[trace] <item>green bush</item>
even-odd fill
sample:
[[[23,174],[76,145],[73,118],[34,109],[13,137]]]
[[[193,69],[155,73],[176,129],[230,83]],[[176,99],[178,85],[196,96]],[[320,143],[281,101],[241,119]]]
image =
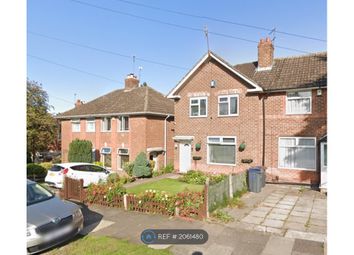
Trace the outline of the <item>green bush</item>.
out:
[[[133,172],[134,164],[134,162],[128,162],[124,164],[123,169],[129,176],[132,176]]]
[[[53,164],[50,162],[43,162],[39,164],[41,165],[40,166],[44,167],[47,171],[48,170],[52,167]]]
[[[152,174],[151,170],[149,166],[149,162],[146,157],[146,154],[143,152],[141,152],[136,158],[134,162],[134,163],[133,171],[132,172],[133,176],[140,177],[150,177]]]
[[[28,165],[27,163],[27,176],[28,178],[32,178],[34,176],[45,176],[47,173],[47,169],[42,166],[38,164],[33,163],[29,163]]]
[[[209,178],[209,183],[210,185],[218,183],[224,180],[226,176],[227,175],[221,174],[217,174],[219,175],[208,175],[210,179]]]
[[[205,184],[207,177],[208,176],[204,173],[200,171],[196,170],[190,170],[184,175],[180,178],[180,181],[185,182],[191,184]]]
[[[85,140],[76,139],[70,143],[69,146],[69,151],[68,158],[69,162],[82,162],[91,163],[92,161],[92,145],[91,141]]]
[[[92,163],[98,166],[103,167],[103,162],[99,161],[96,161]]]
[[[106,183],[112,183],[119,182],[120,180],[120,178],[118,174],[116,173],[110,173],[108,176],[106,181],[108,182]]]
[[[59,156],[57,157],[55,157],[52,161],[53,164],[60,164],[61,162],[61,157]]]
[[[168,173],[172,173],[174,171],[174,167],[173,164],[168,164],[163,168],[161,169],[163,174]]]

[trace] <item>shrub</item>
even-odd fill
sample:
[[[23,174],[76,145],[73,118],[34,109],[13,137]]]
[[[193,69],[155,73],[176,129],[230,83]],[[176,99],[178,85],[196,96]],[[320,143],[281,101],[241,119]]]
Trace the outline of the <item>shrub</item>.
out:
[[[155,167],[155,161],[153,160],[149,160],[149,167],[151,172],[153,172],[153,171]]]
[[[203,193],[201,192],[193,192],[186,190],[186,191],[178,193],[177,192],[175,206],[179,207],[179,211],[181,216],[192,217],[196,217],[195,213],[194,212],[198,210],[202,205],[204,201]]]
[[[61,157],[59,156],[57,157],[55,157],[52,161],[53,164],[57,164],[61,163]]]
[[[209,184],[212,184],[210,185],[218,183],[224,180],[226,176],[227,175],[221,174],[217,174],[219,175],[208,175],[210,179],[209,180]]]
[[[133,172],[132,170],[132,172],[133,176],[140,177],[150,177],[152,174],[151,170],[149,167],[149,162],[146,157],[146,154],[143,152],[141,152],[136,158],[134,162]]]
[[[118,174],[116,173],[110,173],[107,178],[106,182],[108,183],[112,183],[119,182],[120,180],[120,178]]]
[[[151,201],[162,203],[162,204],[166,210],[167,210],[170,215],[173,215],[175,211],[175,208],[176,196],[172,196],[170,195],[166,192],[162,191],[150,190],[146,190],[146,191],[135,196],[136,199],[138,199],[138,206],[140,209],[144,209],[146,207],[146,203],[148,203]]]
[[[194,170],[190,170],[184,175],[179,179],[182,181],[191,184],[205,184],[207,177],[208,176],[204,173],[200,171]]]
[[[28,178],[32,178],[34,176],[45,176],[47,172],[46,168],[38,164],[33,163],[29,163],[28,165],[27,163],[27,176]]]
[[[163,169],[162,167],[162,172],[165,173],[172,173],[174,171],[174,167],[173,164],[167,164]]]
[[[133,172],[134,164],[134,162],[127,162],[129,163],[125,163],[123,167],[123,170],[130,176],[132,176]]]
[[[53,164],[50,162],[42,162],[44,163],[40,163],[40,166],[44,167],[47,171],[48,170],[52,167]]]
[[[90,184],[87,189],[87,198],[88,202],[92,203],[96,201],[97,200],[97,196],[103,196],[103,197],[108,203],[112,203],[114,199],[115,196],[120,196],[125,194],[126,193],[126,189],[124,188],[120,182],[116,182],[112,183],[106,183]]]
[[[96,161],[94,162],[92,163],[98,166],[103,167],[103,162],[98,161]]]
[[[92,145],[91,141],[75,139],[75,140],[70,143],[69,146],[69,151],[68,158],[69,162],[82,162],[91,163],[92,161]]]

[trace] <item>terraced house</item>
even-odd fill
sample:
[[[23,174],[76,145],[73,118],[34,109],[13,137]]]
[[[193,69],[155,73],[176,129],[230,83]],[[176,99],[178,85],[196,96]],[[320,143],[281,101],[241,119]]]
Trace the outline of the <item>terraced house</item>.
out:
[[[134,160],[139,153],[143,151],[147,154],[150,159],[155,161],[155,170],[173,161],[173,143],[172,139],[173,133],[174,107],[172,101],[149,86],[139,86],[139,81],[132,73],[125,78],[125,87],[114,91],[91,101],[87,103],[78,100],[74,108],[59,115],[57,118],[61,120],[62,146],[62,161],[67,163],[69,146],[70,142],[76,138],[81,139],[90,140],[94,146],[93,153],[94,161],[102,161],[106,167],[116,170],[122,170],[124,163]]]
[[[211,51],[207,53],[168,94],[168,98],[175,99],[175,119],[176,123],[174,139],[175,145],[175,157],[174,164],[176,169],[183,173],[190,169],[199,169],[210,172],[239,172],[256,165],[263,165],[266,169],[268,181],[277,182],[316,183],[320,182],[320,173],[322,169],[322,185],[326,184],[327,118],[327,56],[326,52],[285,58],[274,58],[274,47],[269,38],[260,40],[258,47],[258,61],[236,65],[232,65]]]

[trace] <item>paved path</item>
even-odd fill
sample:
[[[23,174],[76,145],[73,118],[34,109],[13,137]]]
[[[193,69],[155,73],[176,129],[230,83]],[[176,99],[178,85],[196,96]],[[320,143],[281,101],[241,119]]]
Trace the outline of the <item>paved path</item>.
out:
[[[172,217],[170,218],[158,215],[150,215],[141,213],[125,211],[120,209],[97,206],[83,207],[83,211],[85,218],[85,225],[84,234],[109,236],[126,239],[136,243],[141,243],[140,239],[140,235],[143,230],[150,228],[181,228],[201,228],[208,232],[209,236],[208,242],[203,245],[174,245],[169,248],[176,255],[190,255],[194,252],[198,251],[205,255],[275,255],[279,254],[284,255],[323,255],[323,244],[319,242],[310,241],[294,238],[290,238],[272,235],[266,232],[252,231],[232,226],[228,226],[199,221],[187,221]]]
[[[227,225],[230,227],[240,227],[245,229],[271,233],[279,236],[283,236],[291,238],[296,238],[321,242],[326,242],[327,228],[327,221],[326,196],[316,191],[298,186],[269,184],[259,193],[247,193],[242,199],[245,203],[245,207],[241,209],[227,209],[225,210],[237,220]]]

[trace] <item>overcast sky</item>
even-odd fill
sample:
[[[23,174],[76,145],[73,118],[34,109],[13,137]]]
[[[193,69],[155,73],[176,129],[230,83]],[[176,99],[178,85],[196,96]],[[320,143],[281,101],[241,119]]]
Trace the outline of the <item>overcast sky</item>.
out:
[[[153,0],[149,1],[137,0],[28,0],[27,28],[28,78],[40,82],[48,93],[55,112],[63,112],[73,107],[74,99],[79,98],[86,102],[123,86],[125,76],[132,72],[139,73],[139,65],[143,68],[141,72],[141,80],[165,95],[208,50],[203,30],[204,26],[208,26],[210,49],[233,64],[254,61],[257,57],[257,42],[260,38],[268,36],[268,30],[251,28],[230,23],[240,23],[265,28],[275,28],[281,32],[296,34],[301,36],[293,36],[275,32],[275,57],[291,56],[326,50],[326,41],[306,39],[301,35],[326,40],[327,7],[325,1],[315,0],[279,1],[237,1],[185,0],[173,1]],[[227,21],[221,22],[209,19],[178,14],[161,10],[169,10]],[[254,42],[230,38],[230,36],[246,39]],[[155,9],[142,6],[144,5],[155,6]],[[284,49],[279,47],[293,48],[293,50]],[[150,62],[158,62],[164,65],[155,64]],[[132,63],[135,55],[135,64]]]

